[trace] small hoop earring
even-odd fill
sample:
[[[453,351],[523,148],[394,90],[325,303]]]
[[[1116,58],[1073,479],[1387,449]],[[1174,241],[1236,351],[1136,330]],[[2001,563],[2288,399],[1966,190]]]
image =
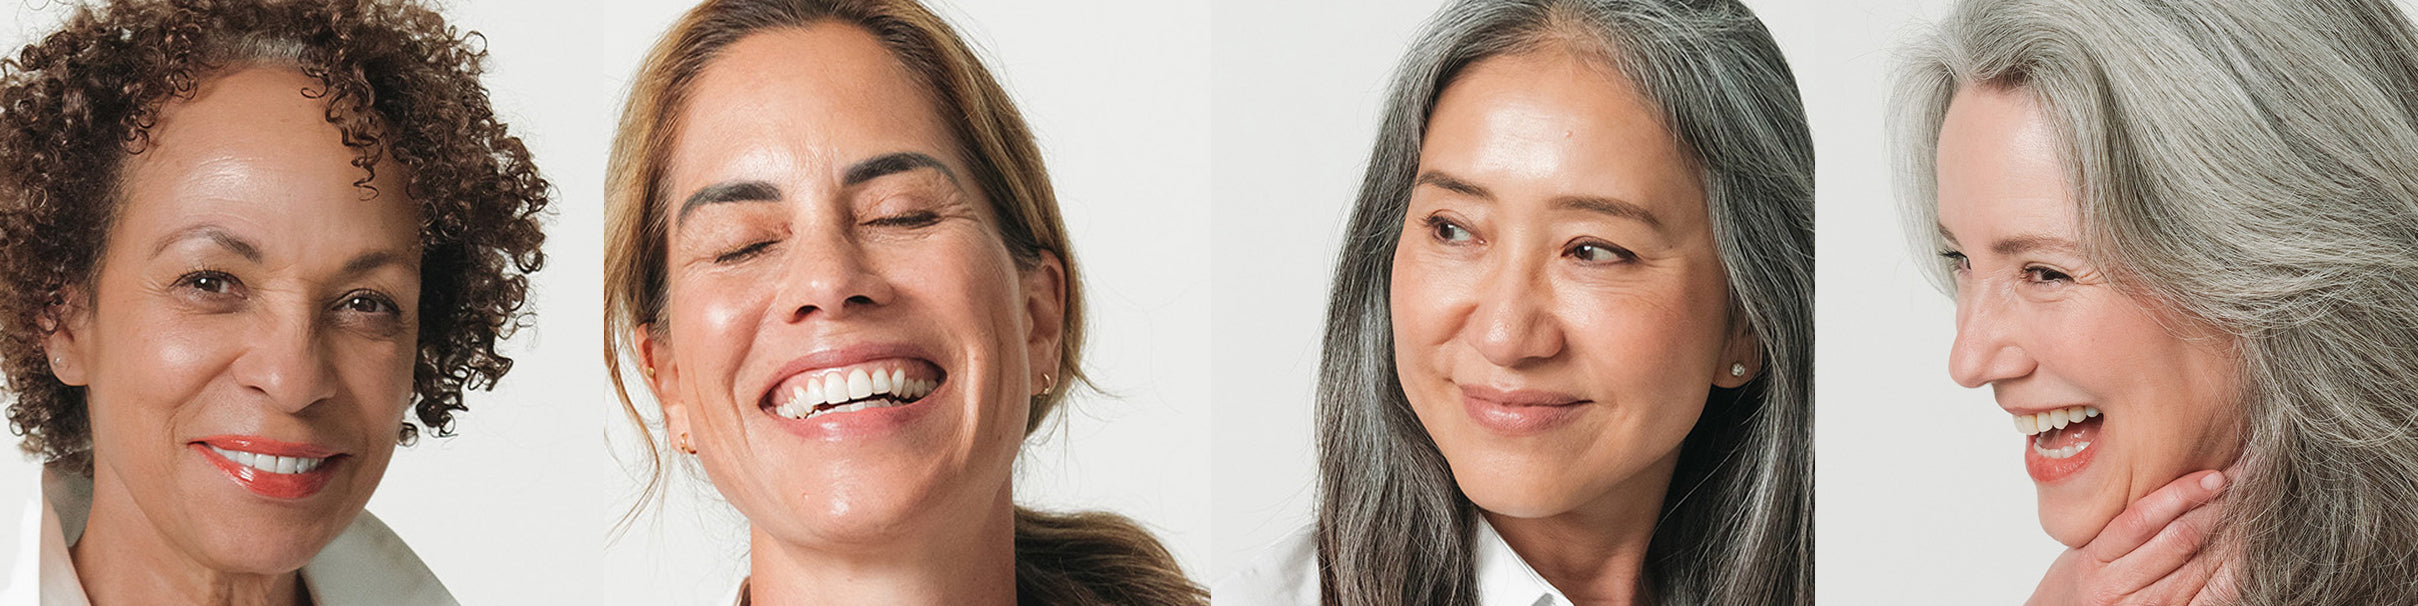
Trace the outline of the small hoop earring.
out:
[[[1731,377],[1743,377],[1746,372],[1746,368],[1743,363],[1734,363],[1730,370]]]
[[[697,454],[697,450],[689,444],[687,432],[680,432],[677,437],[677,448],[683,452],[692,455]]]
[[[1044,385],[1040,393],[1045,394],[1050,393],[1055,386],[1054,374],[1049,372],[1045,372],[1043,377]]]

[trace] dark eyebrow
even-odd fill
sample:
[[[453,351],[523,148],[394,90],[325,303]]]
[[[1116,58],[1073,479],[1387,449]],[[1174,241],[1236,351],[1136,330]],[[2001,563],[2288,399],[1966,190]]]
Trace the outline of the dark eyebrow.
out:
[[[918,152],[892,152],[858,162],[845,170],[842,186],[853,186],[877,178],[921,168],[929,168],[939,172],[953,183],[957,181],[956,175],[944,164],[933,156]]]
[[[957,177],[946,165],[933,156],[918,152],[892,152],[857,162],[846,169],[842,181],[842,186],[853,186],[881,177],[926,168],[938,171],[955,185]],[[708,204],[746,202],[777,202],[783,197],[779,187],[767,181],[757,180],[727,181],[701,188],[686,199],[676,217],[681,221],[696,208]]]
[[[415,264],[405,255],[392,251],[372,251],[358,256],[348,261],[341,269],[341,275],[350,276],[357,276],[385,266],[402,266],[416,270]]]
[[[1555,208],[1588,211],[1638,221],[1653,229],[1660,230],[1662,225],[1657,216],[1644,206],[1616,198],[1589,196],[1568,196],[1554,200]]]
[[[697,207],[712,204],[742,202],[775,202],[781,200],[781,193],[778,187],[766,181],[756,180],[722,182],[701,188],[692,194],[683,202],[676,218],[681,221]]]
[[[206,239],[236,254],[253,263],[261,262],[262,256],[257,246],[239,237],[216,225],[200,225],[179,230],[160,240],[151,256],[156,257],[178,242],[189,239]]]
[[[1494,201],[1495,197],[1492,192],[1474,183],[1438,171],[1428,170],[1418,175],[1414,185],[1430,185],[1459,194]]]

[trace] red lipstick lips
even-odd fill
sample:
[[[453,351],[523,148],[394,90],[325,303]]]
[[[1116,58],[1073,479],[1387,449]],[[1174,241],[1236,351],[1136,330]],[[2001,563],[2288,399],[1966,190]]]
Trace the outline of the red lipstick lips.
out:
[[[189,443],[190,448],[240,486],[256,494],[274,499],[289,500],[305,499],[319,493],[332,478],[337,466],[347,457],[330,449],[314,445],[279,441],[255,436],[211,436]],[[307,460],[296,465],[309,467],[288,474],[263,468],[276,467],[281,463],[269,457]],[[230,451],[234,457],[251,459],[241,463],[220,451]]]

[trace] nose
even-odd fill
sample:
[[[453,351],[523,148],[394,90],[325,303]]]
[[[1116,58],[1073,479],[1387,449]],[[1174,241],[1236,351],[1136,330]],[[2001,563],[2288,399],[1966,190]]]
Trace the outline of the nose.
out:
[[[246,390],[262,395],[274,408],[290,413],[297,413],[317,403],[334,398],[336,384],[334,363],[320,337],[316,316],[307,305],[300,305],[298,310],[280,315],[250,335],[244,351],[231,368],[234,377]]]
[[[1957,301],[1957,333],[1950,351],[1950,374],[1957,383],[1968,388],[1977,388],[1998,381],[2030,375],[2037,363],[2017,342],[2015,330],[2002,296],[1977,289],[1959,290]]]
[[[1562,330],[1550,307],[1550,289],[1541,281],[1541,272],[1515,259],[1496,265],[1481,282],[1476,292],[1477,300],[1465,335],[1476,351],[1496,366],[1515,367],[1532,360],[1548,359],[1560,354],[1565,345]]]
[[[813,317],[839,318],[855,314],[890,303],[896,294],[893,285],[883,276],[871,269],[865,248],[841,229],[836,233],[799,233],[785,274],[779,304],[787,310],[787,322],[801,322]]]

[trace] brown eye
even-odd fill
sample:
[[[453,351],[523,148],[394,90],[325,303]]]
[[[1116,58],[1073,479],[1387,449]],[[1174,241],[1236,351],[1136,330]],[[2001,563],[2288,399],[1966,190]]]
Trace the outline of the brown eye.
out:
[[[1430,235],[1439,241],[1449,243],[1466,243],[1474,240],[1474,235],[1467,229],[1448,219],[1441,217],[1431,216],[1426,221]]]
[[[197,271],[186,274],[179,279],[177,285],[204,293],[219,295],[234,294],[241,284],[230,275],[217,271]]]
[[[343,311],[366,314],[399,314],[399,309],[389,300],[376,294],[364,292],[346,296],[338,307]]]
[[[1587,264],[1609,264],[1627,262],[1635,259],[1634,252],[1606,243],[1594,241],[1585,241],[1572,244],[1564,251],[1566,256]]]

